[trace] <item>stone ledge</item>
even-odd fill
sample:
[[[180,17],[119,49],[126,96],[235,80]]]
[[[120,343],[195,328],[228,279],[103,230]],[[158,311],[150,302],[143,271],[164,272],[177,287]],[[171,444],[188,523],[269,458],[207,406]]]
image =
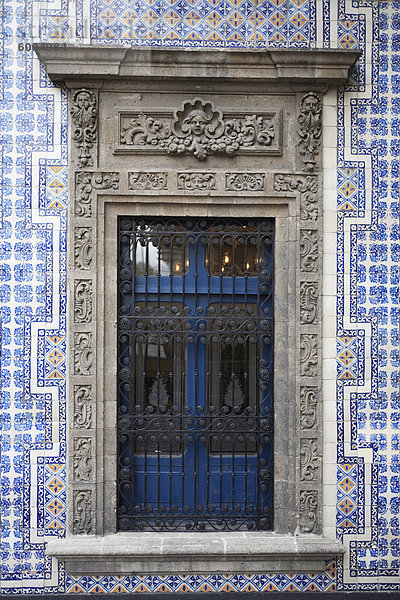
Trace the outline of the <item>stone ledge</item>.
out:
[[[63,82],[68,86],[73,86],[84,77],[86,82],[117,78],[122,79],[131,78],[138,79],[151,77],[164,80],[180,78],[189,79],[211,79],[268,82],[277,81],[291,83],[295,80],[297,84],[310,83],[341,85],[347,81],[349,71],[362,53],[357,50],[349,51],[341,49],[261,49],[232,50],[133,48],[96,46],[92,45],[39,43],[33,45],[35,52],[44,65],[51,80],[55,82]]]
[[[130,533],[118,533],[102,537],[96,536],[71,536],[61,540],[55,540],[48,543],[46,553],[65,562],[66,572],[77,575],[116,574],[230,573],[251,572],[319,572],[325,569],[326,561],[344,553],[344,547],[339,541],[312,535],[290,536],[259,532],[207,532],[201,533],[193,532],[173,533],[134,532]]]

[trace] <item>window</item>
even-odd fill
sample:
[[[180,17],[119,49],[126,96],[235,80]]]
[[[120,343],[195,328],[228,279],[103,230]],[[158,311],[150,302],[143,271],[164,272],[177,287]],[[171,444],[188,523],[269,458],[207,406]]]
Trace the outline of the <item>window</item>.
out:
[[[119,459],[118,496],[118,529],[123,530],[231,530],[267,530],[272,528],[273,477],[272,473],[273,287],[273,221],[269,219],[145,219],[124,217],[119,220],[119,290],[118,333],[119,397],[118,420]]]

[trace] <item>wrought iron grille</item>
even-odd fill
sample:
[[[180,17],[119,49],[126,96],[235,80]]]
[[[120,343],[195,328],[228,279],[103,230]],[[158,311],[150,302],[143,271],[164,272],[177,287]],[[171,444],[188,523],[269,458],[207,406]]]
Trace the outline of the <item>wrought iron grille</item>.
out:
[[[274,225],[271,219],[174,219],[121,217],[119,221],[118,390],[118,530],[263,530],[272,528],[273,474],[272,470],[273,406],[273,247]]]

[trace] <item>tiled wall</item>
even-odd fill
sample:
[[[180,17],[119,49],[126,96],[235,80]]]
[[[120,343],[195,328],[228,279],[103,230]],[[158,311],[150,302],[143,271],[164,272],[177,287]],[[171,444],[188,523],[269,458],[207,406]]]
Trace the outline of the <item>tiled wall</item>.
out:
[[[379,0],[90,0],[65,1],[5,0],[0,5],[0,127],[2,180],[0,222],[1,571],[2,594],[98,591],[148,591],[400,589],[399,454],[399,292],[400,2]],[[33,39],[106,44],[227,47],[294,46],[362,48],[364,53],[348,87],[325,95],[324,160],[325,255],[324,260],[324,375],[326,535],[338,535],[348,549],[344,562],[328,564],[324,573],[217,576],[99,577],[70,578],[62,567],[44,556],[45,541],[65,533],[65,348],[67,173],[67,105],[65,93],[51,85],[29,46]]]

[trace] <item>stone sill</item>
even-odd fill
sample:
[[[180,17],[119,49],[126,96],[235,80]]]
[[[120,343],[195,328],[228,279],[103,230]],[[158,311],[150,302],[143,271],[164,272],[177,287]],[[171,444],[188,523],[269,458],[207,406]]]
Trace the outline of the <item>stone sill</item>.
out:
[[[325,569],[326,561],[344,553],[344,547],[339,541],[312,535],[287,536],[272,533],[256,532],[188,532],[176,533],[130,532],[103,536],[71,536],[64,539],[50,541],[47,546],[47,554],[65,562],[66,572],[77,575],[122,574],[226,573],[291,572],[319,572]]]

